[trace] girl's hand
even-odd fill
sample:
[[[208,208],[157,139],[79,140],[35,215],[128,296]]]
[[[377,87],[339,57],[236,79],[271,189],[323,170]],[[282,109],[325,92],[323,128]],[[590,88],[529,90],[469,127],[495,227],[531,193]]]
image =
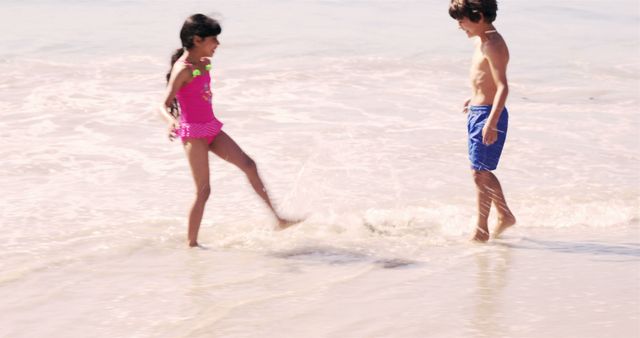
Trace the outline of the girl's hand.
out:
[[[462,113],[466,114],[468,111],[469,106],[471,99],[469,99],[471,98],[467,99],[463,105]]]
[[[178,137],[178,130],[180,129],[180,125],[178,121],[176,119],[172,119],[174,120],[169,124],[168,130],[169,132],[168,136],[171,142],[172,141]]]
[[[482,133],[483,139],[483,143],[486,145],[490,145],[494,143],[497,139],[497,135],[498,131],[496,127],[489,126],[491,125],[487,123],[486,123],[483,128]]]

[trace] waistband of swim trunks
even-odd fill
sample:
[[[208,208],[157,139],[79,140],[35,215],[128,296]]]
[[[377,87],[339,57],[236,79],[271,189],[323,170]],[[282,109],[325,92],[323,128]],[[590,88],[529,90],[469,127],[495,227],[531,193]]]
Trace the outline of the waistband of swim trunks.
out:
[[[490,112],[492,108],[492,105],[470,105],[469,108],[469,112],[479,112],[477,113],[486,112]]]
[[[468,110],[471,112],[476,112],[480,113],[487,112],[491,112],[492,108],[492,105],[472,105],[471,107],[470,105]],[[502,111],[504,112],[507,111],[507,107],[505,106]]]

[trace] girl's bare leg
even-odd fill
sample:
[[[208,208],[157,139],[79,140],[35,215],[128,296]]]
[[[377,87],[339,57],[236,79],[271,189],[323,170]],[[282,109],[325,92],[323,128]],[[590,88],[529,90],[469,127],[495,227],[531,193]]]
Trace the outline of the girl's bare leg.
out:
[[[199,245],[197,241],[199,229],[203,215],[206,202],[210,194],[208,150],[208,146],[205,139],[200,138],[198,139],[187,139],[184,144],[184,148],[189,162],[196,189],[196,193],[195,200],[190,210],[189,216],[188,239],[189,246],[194,247]]]
[[[286,228],[296,222],[281,218],[275,209],[271,201],[267,191],[259,175],[256,164],[237,144],[234,140],[223,131],[221,131],[210,145],[210,150],[221,158],[235,165],[243,171],[247,177],[254,190],[267,205],[278,220],[280,228]]]

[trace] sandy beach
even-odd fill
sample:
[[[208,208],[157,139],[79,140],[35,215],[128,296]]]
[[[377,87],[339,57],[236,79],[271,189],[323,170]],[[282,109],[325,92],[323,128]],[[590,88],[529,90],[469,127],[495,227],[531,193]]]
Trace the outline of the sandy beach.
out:
[[[88,331],[97,336],[148,337],[541,337],[600,337],[604,336],[633,337],[638,335],[637,260],[640,253],[639,243],[628,239],[636,233],[618,234],[593,230],[579,236],[565,230],[555,232],[552,239],[548,231],[518,231],[519,237],[510,236],[486,245],[476,245],[460,242],[426,248],[422,256],[409,258],[399,252],[382,254],[328,244],[301,244],[270,252],[246,252],[216,248],[189,251],[179,243],[148,242],[136,248],[119,248],[123,253],[115,255],[114,248],[61,261],[47,261],[35,272],[14,275],[14,281],[3,280],[3,323],[2,335],[8,337],[35,336],[84,337]]]

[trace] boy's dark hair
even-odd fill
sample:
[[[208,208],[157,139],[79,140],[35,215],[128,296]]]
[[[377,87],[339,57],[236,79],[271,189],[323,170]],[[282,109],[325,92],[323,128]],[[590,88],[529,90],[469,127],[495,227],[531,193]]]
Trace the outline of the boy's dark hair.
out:
[[[473,22],[479,22],[481,18],[480,13],[483,16],[486,23],[492,23],[496,18],[496,13],[498,9],[496,0],[451,0],[449,8],[449,15],[456,20],[460,20],[466,17]]]

